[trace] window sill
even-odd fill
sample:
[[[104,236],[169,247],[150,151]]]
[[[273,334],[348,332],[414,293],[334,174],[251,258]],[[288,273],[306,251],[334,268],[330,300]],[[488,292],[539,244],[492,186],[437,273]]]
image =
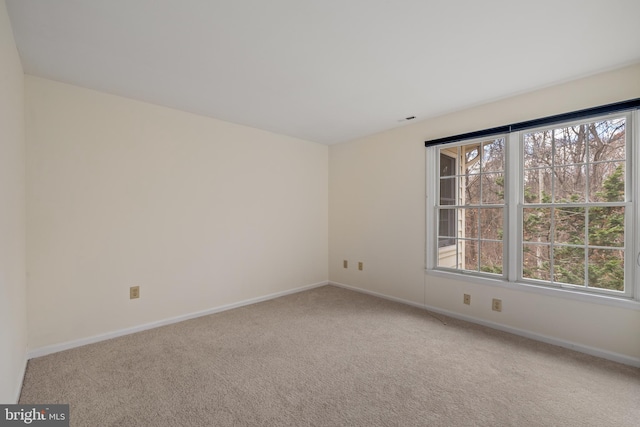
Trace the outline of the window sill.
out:
[[[534,284],[518,282],[512,282],[499,278],[494,278],[477,276],[470,274],[431,269],[426,269],[425,274],[432,276],[490,286],[505,288],[513,290],[526,292],[583,302],[617,307],[632,310],[640,311],[640,302],[626,297],[617,297],[608,295],[596,294],[558,288],[548,287]]]

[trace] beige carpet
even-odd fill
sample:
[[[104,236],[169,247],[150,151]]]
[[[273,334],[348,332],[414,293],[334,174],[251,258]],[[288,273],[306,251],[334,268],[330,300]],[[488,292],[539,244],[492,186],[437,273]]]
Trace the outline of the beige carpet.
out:
[[[335,287],[327,286],[285,297],[34,359],[29,361],[20,403],[70,403],[72,426],[579,426],[640,426],[640,370],[590,356],[437,315],[431,316],[426,311]]]

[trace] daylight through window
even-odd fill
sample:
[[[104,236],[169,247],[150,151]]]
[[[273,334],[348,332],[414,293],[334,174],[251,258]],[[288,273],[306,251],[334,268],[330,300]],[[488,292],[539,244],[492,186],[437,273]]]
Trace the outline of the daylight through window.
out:
[[[632,134],[631,127],[632,113],[621,113],[597,118],[587,119],[430,147],[437,175],[429,178],[438,183],[432,189],[437,194],[430,206],[428,228],[432,259],[427,265],[436,270],[490,277],[503,280],[627,297],[632,296],[635,270],[634,245],[634,223],[633,180],[638,176],[631,171]],[[509,204],[518,208],[508,209]]]
[[[461,270],[478,271],[501,274],[503,270],[504,177],[505,153],[505,138],[498,138],[489,140],[475,142],[464,145],[440,149],[440,178],[438,244],[440,255],[438,259],[438,266]]]

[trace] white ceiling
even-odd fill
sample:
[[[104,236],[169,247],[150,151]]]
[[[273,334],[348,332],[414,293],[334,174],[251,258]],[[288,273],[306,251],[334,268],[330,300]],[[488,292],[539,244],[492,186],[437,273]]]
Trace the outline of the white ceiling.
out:
[[[406,124],[398,120],[413,115],[419,120],[640,61],[640,0],[162,0],[6,0],[15,37],[26,73],[327,144],[345,141]]]

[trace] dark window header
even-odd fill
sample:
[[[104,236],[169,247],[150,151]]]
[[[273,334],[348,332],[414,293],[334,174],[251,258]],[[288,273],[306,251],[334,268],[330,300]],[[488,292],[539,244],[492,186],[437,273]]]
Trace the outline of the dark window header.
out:
[[[425,141],[425,147],[449,143],[463,140],[490,136],[543,126],[562,122],[569,121],[601,115],[636,109],[640,107],[640,98],[634,99],[601,106],[575,111],[512,124],[472,132]]]

